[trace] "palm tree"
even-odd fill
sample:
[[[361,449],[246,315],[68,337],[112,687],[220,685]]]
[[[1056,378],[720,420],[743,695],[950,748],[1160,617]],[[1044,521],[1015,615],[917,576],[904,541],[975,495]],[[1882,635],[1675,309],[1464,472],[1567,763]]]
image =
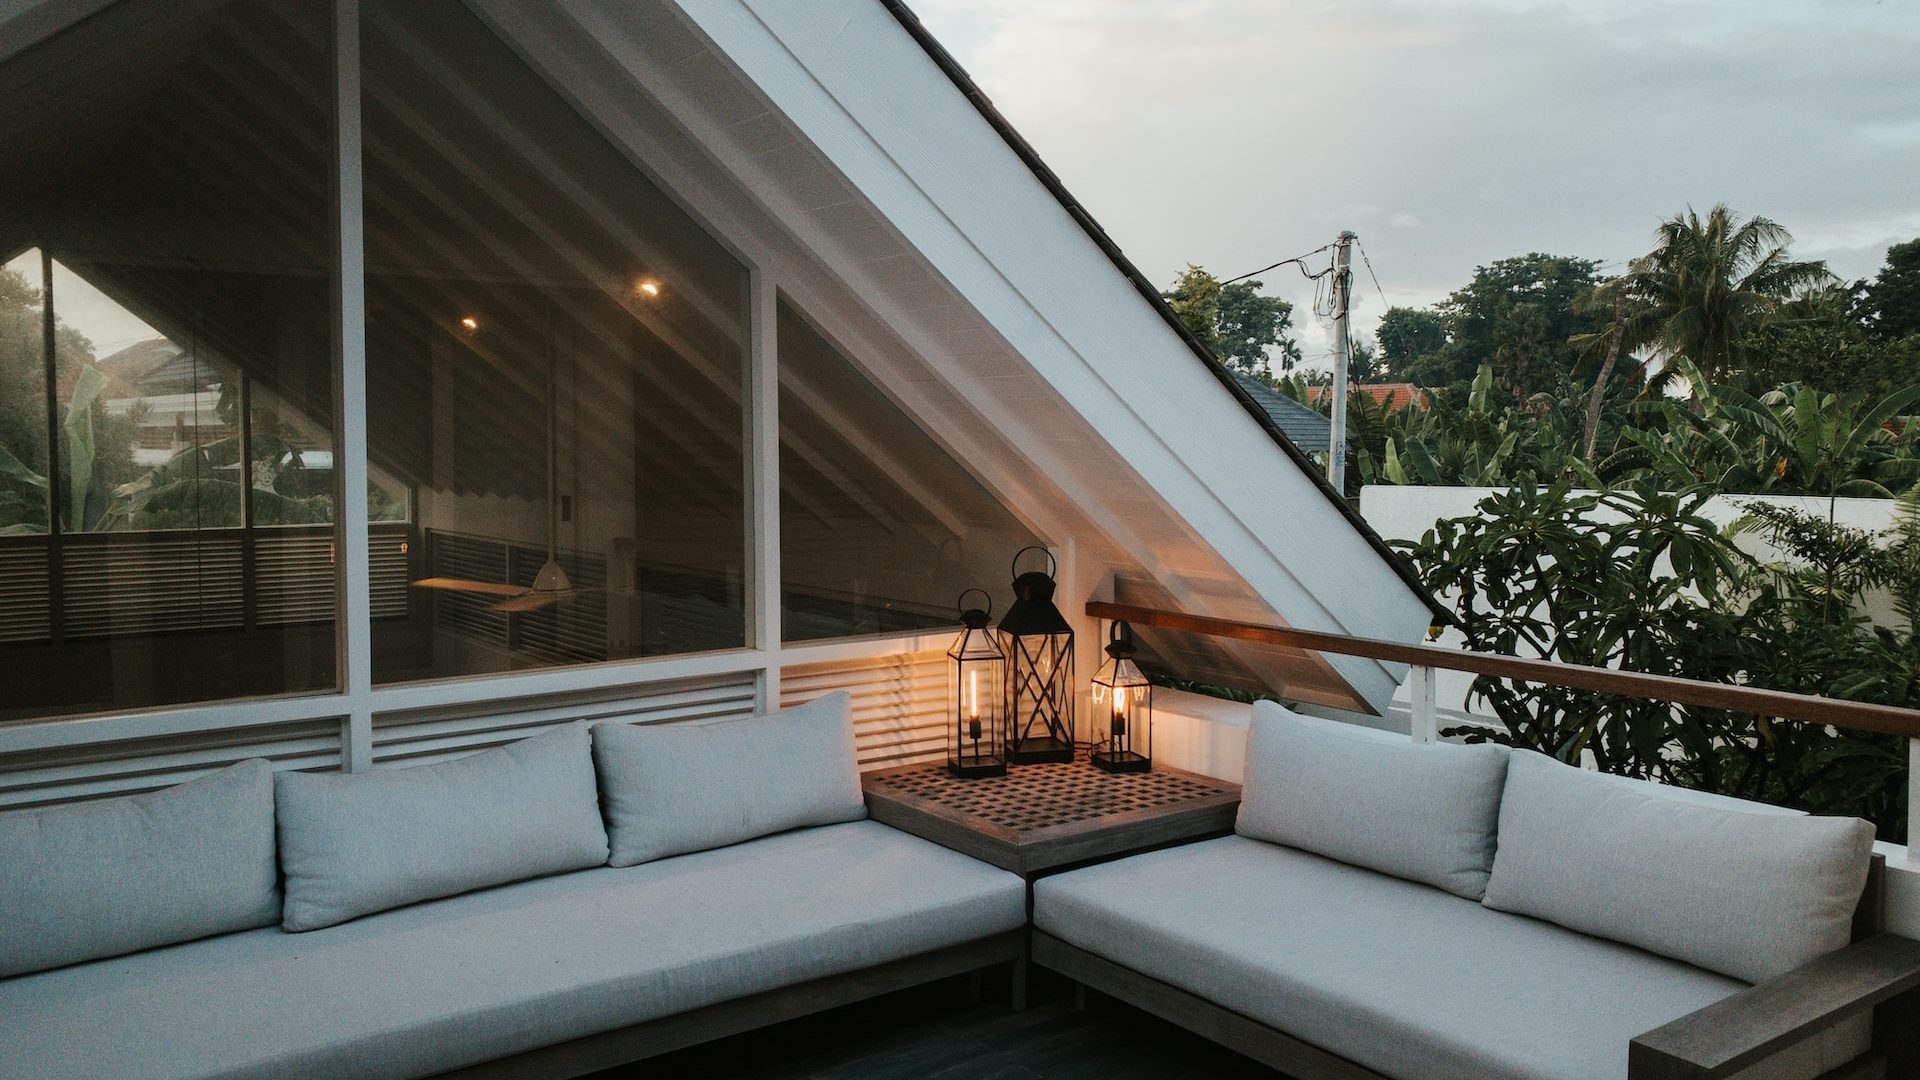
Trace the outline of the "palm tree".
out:
[[[1773,321],[1791,298],[1834,280],[1823,261],[1793,261],[1786,252],[1792,234],[1769,219],[1757,216],[1743,220],[1723,204],[1716,204],[1704,219],[1691,209],[1659,225],[1655,249],[1633,261],[1619,286],[1626,304],[1639,308],[1630,315],[1645,341],[1624,343],[1651,345],[1662,364],[1660,377],[1670,379],[1677,369],[1670,361],[1685,356],[1707,380],[1717,382],[1744,365],[1750,336]]]

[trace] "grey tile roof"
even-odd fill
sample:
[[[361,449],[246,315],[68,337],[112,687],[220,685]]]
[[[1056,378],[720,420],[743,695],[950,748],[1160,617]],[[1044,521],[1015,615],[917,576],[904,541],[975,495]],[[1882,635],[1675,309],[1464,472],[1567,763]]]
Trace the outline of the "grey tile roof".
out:
[[[1322,452],[1328,449],[1331,436],[1331,420],[1312,408],[1281,393],[1255,377],[1229,368],[1228,372],[1283,433],[1300,449],[1309,453]]]

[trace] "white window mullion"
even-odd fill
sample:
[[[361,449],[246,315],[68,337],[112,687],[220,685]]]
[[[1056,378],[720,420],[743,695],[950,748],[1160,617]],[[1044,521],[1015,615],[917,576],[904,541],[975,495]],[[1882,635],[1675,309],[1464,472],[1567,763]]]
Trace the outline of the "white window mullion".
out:
[[[336,189],[338,213],[339,278],[337,296],[339,359],[336,387],[339,463],[340,504],[336,515],[340,572],[336,639],[340,645],[343,690],[350,709],[342,730],[342,762],[347,771],[365,771],[372,764],[372,681],[370,540],[369,535],[364,266],[363,187],[361,156],[359,0],[335,0],[336,123]]]
[[[750,275],[750,352],[743,409],[747,466],[747,518],[749,530],[748,614],[751,645],[768,659],[759,676],[756,702],[765,713],[780,707],[781,587],[779,520],[779,445],[777,339],[777,289],[773,276],[766,269],[755,269]]]

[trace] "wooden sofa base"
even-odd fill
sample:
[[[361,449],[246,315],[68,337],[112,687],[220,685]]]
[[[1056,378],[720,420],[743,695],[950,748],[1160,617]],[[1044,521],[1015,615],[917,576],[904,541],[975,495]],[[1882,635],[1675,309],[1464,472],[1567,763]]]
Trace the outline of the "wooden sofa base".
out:
[[[1032,962],[1170,1022],[1300,1080],[1390,1080],[1387,1077],[1201,997],[1088,952],[1036,929],[1032,934]]]
[[[863,969],[720,1003],[441,1074],[442,1080],[503,1080],[523,1078],[554,1080],[576,1077],[946,978],[1013,960],[1016,980],[1024,979],[1024,931],[1016,930]]]

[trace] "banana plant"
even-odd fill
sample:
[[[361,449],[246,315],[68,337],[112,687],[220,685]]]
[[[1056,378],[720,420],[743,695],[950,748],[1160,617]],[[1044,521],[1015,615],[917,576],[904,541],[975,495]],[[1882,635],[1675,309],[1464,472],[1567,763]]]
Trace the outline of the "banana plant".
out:
[[[105,378],[95,366],[87,365],[80,369],[61,424],[61,432],[65,449],[62,459],[67,473],[63,494],[66,500],[63,522],[68,529],[84,532],[96,526],[106,500],[96,498],[92,489],[96,450],[93,416],[94,407],[105,385]],[[0,447],[0,476],[36,495],[41,507],[49,506],[49,478],[26,465],[4,447]],[[0,535],[38,534],[46,531],[45,522],[18,522],[0,530]]]

